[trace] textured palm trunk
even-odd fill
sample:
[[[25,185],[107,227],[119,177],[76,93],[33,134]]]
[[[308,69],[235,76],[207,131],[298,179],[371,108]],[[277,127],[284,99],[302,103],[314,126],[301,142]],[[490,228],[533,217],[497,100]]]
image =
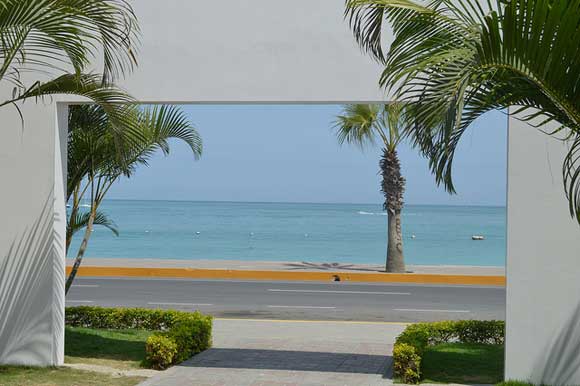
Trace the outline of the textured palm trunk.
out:
[[[389,272],[405,272],[405,267],[403,251],[403,246],[401,222],[401,211],[397,211],[394,213],[388,210],[388,243],[387,248],[386,271]]]
[[[95,206],[93,203],[91,210],[90,216],[87,224],[84,236],[71,271],[67,279],[65,287],[65,295],[67,294],[75,278],[79,268],[82,262],[82,259],[86,250],[91,233],[93,228],[96,211]]]
[[[72,241],[72,227],[74,224],[70,223],[72,224],[68,224],[66,232],[66,244],[65,253],[68,253],[69,248]],[[77,209],[75,205],[73,207],[70,214],[69,219],[70,222],[74,221],[74,219],[77,213]]]
[[[405,272],[405,267],[403,249],[402,226],[402,221],[401,214],[404,203],[403,198],[405,187],[405,180],[401,173],[400,164],[396,150],[383,149],[383,154],[380,163],[382,178],[381,190],[385,197],[384,208],[387,212],[388,216],[388,239],[386,265],[386,272]]]
[[[69,224],[67,224],[66,236],[66,240],[65,257],[69,250],[72,240],[73,234],[72,230],[74,226],[71,222],[73,222],[76,217],[78,210],[79,203],[78,200],[78,189],[75,188],[73,194],[72,206],[71,211],[69,216]]]

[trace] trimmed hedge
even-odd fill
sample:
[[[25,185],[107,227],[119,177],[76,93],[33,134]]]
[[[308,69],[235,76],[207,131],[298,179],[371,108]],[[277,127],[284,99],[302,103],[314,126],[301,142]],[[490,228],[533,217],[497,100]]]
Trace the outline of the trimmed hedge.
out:
[[[153,334],[146,340],[146,363],[151,367],[159,370],[164,369],[172,365],[172,363],[176,362],[176,357],[178,350],[177,344],[171,338],[157,334]]]
[[[212,317],[196,312],[191,312],[138,308],[111,308],[88,306],[79,306],[65,308],[65,323],[70,326],[104,329],[141,329],[155,331],[146,341],[146,355],[145,362],[150,367],[157,369],[164,369],[172,365],[183,361],[194,355],[211,347],[212,339]]]
[[[421,380],[421,362],[424,351],[427,347],[443,343],[469,343],[504,344],[505,326],[504,321],[489,321],[463,320],[461,321],[447,321],[427,323],[419,323],[410,325],[397,337],[393,350],[394,375],[404,382],[416,384]]]

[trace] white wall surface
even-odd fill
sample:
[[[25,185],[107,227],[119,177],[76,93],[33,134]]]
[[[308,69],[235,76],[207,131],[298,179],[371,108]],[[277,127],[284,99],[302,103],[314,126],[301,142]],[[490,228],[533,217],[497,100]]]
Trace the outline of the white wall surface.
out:
[[[508,177],[507,288],[506,379],[530,380],[534,382],[552,385],[580,385],[580,227],[569,215],[562,179],[562,161],[566,152],[566,145],[542,133],[523,122],[510,117],[509,126]]]
[[[154,0],[141,0],[133,2],[142,30],[142,46],[138,55],[139,69],[122,84],[138,99],[145,102],[159,101],[172,102],[326,102],[383,100],[383,93],[377,86],[381,68],[359,50],[343,17],[344,0],[243,0],[209,1],[166,0],[161,3]]]
[[[383,100],[383,93],[376,87],[380,68],[359,51],[342,16],[344,2],[340,0],[230,0],[224,1],[140,0],[133,3],[143,31],[143,45],[139,54],[140,67],[121,84],[139,100],[145,102],[334,102]],[[578,226],[569,218],[562,190],[560,168],[563,146],[519,122],[510,120],[508,188],[508,286],[507,377],[553,383],[580,383],[577,351],[580,344],[579,314],[580,274]],[[0,363],[62,364],[64,255],[63,148],[66,116],[61,111],[58,129],[55,104],[44,106],[29,100],[24,107],[26,127],[22,132],[17,114],[9,108],[0,109],[3,135],[0,145],[0,178],[1,184],[0,221]]]
[[[11,107],[2,109],[0,115],[2,126],[2,139],[0,143],[0,178],[1,184],[0,215],[0,363],[15,364],[45,365],[62,363],[64,355],[63,341],[64,337],[64,262],[63,258],[64,218],[64,201],[62,179],[63,170],[55,170],[60,164],[60,145],[57,141],[55,104],[43,105],[30,101],[21,106],[25,118],[24,127],[15,109]],[[58,151],[58,164],[55,156]]]
[[[139,100],[145,102],[322,102],[382,100],[382,93],[376,86],[380,68],[360,52],[343,20],[343,0],[337,0],[230,0],[226,1],[141,0],[133,2],[142,30],[142,46],[138,56],[140,65],[136,71],[120,84]],[[10,106],[0,109],[3,133],[0,145],[0,179],[1,183],[0,216],[0,363],[40,365],[57,365],[63,362],[64,238],[65,219],[63,170],[66,166],[66,111],[62,108],[57,118],[55,101],[47,100],[38,104],[31,99],[22,108],[27,124],[22,131],[18,114]],[[10,96],[12,88],[4,86],[0,90],[2,101]],[[83,101],[76,98],[58,100]]]

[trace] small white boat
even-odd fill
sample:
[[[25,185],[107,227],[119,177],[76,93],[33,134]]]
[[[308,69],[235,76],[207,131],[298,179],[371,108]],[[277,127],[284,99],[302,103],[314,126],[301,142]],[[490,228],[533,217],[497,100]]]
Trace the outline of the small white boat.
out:
[[[472,240],[485,240],[485,237],[482,235],[472,235]]]

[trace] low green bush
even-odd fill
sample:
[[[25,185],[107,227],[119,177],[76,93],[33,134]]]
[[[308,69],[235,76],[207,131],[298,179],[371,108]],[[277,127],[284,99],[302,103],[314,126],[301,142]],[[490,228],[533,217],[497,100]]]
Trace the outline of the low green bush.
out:
[[[177,345],[171,338],[157,334],[149,336],[146,342],[146,359],[145,363],[150,367],[154,369],[161,370],[165,369],[175,363],[177,351],[178,353]]]
[[[192,320],[190,319],[181,321],[166,333],[166,336],[177,344],[177,354],[175,360],[176,363],[181,362],[198,353],[208,348],[208,344],[211,340],[211,319],[201,320]]]
[[[171,328],[176,321],[191,313],[179,311],[141,308],[112,308],[93,306],[78,306],[76,307],[67,307],[65,311],[65,321],[67,325],[78,327],[83,327],[107,329],[124,329],[165,330]],[[192,313],[202,316],[200,313]]]
[[[427,347],[443,343],[454,343],[504,344],[505,323],[501,321],[490,321],[462,320],[460,321],[446,321],[426,323],[420,323],[409,325],[396,339],[393,351],[394,371],[396,377],[407,383],[418,383],[421,378],[421,362],[424,351]]]
[[[394,346],[393,352],[394,370],[395,376],[405,383],[418,383],[420,379],[420,364],[421,358],[414,347],[405,343],[399,343]]]
[[[111,308],[87,306],[79,306],[77,307],[67,307],[65,311],[65,321],[68,326],[104,329],[140,329],[158,331],[150,336],[146,343],[146,354],[145,363],[149,366],[154,368],[163,369],[187,359],[192,356],[211,347],[212,337],[212,317],[196,312],[187,312],[168,310],[156,310],[140,308]]]

